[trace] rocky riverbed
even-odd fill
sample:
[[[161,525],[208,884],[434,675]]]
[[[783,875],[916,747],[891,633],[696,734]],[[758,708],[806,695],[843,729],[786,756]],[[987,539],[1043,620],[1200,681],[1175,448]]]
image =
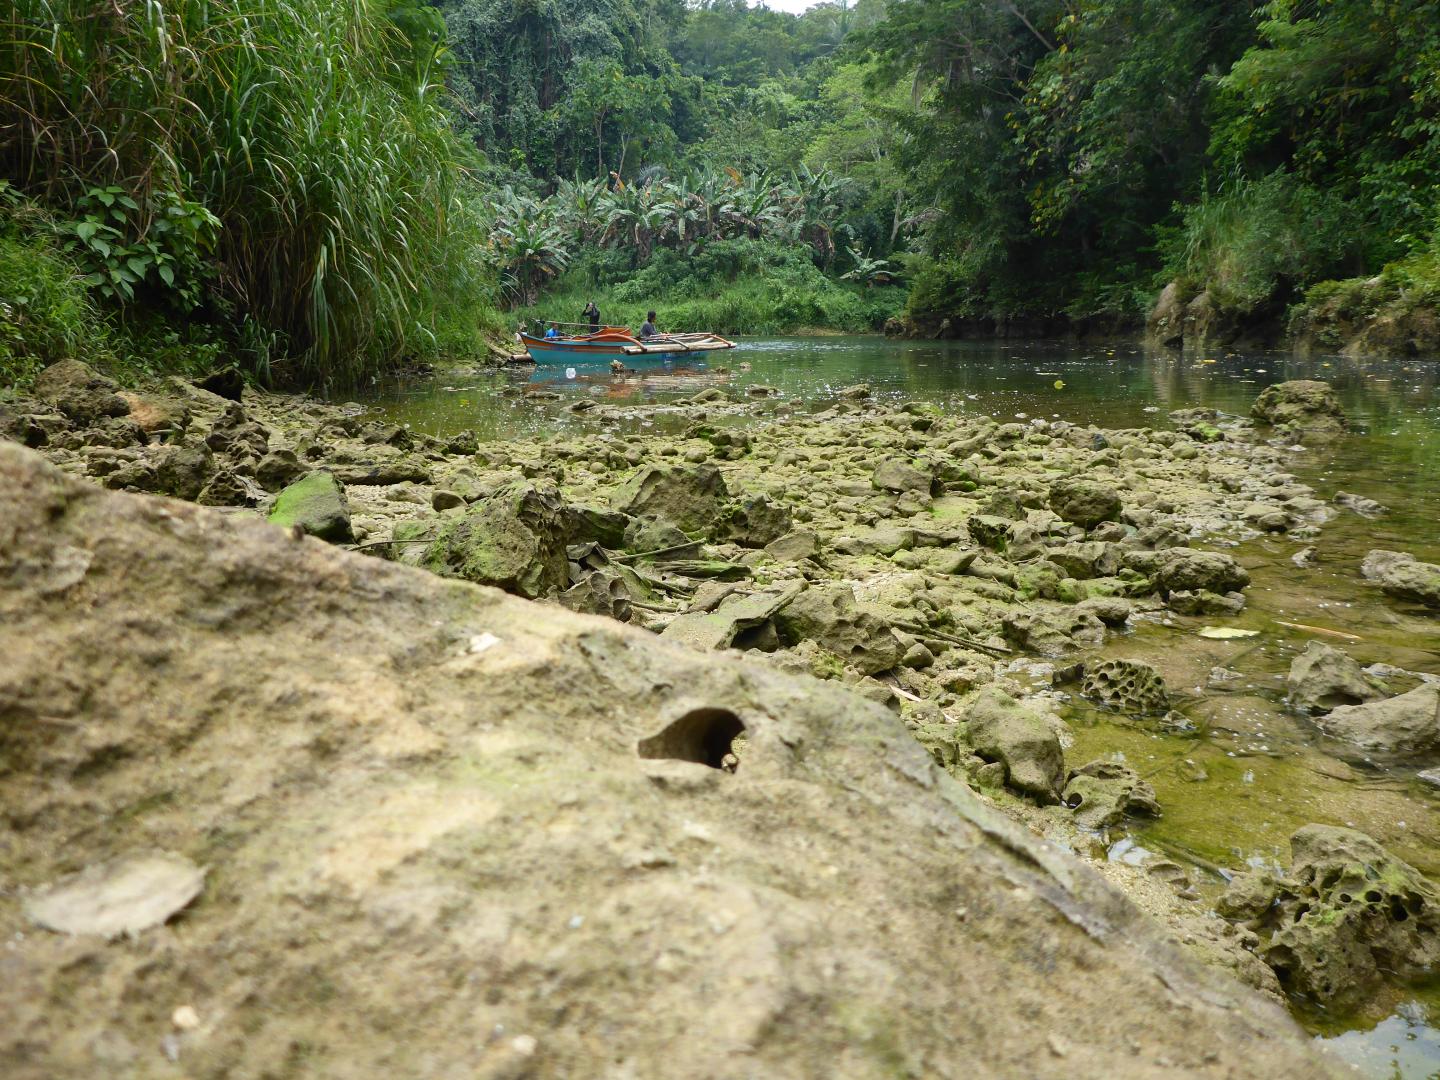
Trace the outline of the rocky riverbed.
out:
[[[1158,857],[1131,864],[1103,859],[1106,835],[1132,816],[1165,813],[1143,776],[1113,759],[1076,760],[1060,704],[1078,696],[1144,726],[1188,724],[1153,666],[1098,651],[1137,625],[1183,614],[1223,622],[1244,608],[1249,574],[1220,544],[1262,531],[1313,538],[1335,510],[1286,470],[1295,439],[1323,439],[1346,423],[1324,383],[1289,383],[1266,391],[1249,420],[1186,409],[1161,428],[1107,430],[1043,420],[1004,423],[981,415],[947,415],[926,404],[872,404],[864,386],[846,389],[821,413],[776,413],[760,387],[738,401],[713,388],[667,407],[578,404],[576,429],[556,439],[482,443],[465,432],[440,440],[372,419],[363,407],[247,394],[234,385],[173,383],[132,395],[73,365],[42,376],[37,401],[0,410],[0,433],[38,448],[63,469],[109,487],[196,500],[232,517],[259,517],[382,558],[640,627],[695,654],[742,653],[758,665],[839,684],[899,717],[914,744],[966,791],[1095,866],[1161,923],[1175,942],[1278,1000],[1287,992],[1346,1008],[1386,978],[1423,978],[1434,964],[1437,897],[1427,880],[1359,833],[1322,824],[1297,834],[1286,874],[1239,873],[1218,903],[1196,888],[1196,868]],[[1440,742],[1433,684],[1405,671],[1357,675],[1337,649],[1292,672],[1294,705],[1358,747],[1405,754]],[[1400,603],[1436,607],[1440,570],[1396,552],[1375,551],[1363,569]],[[692,760],[743,777],[763,741],[748,721],[720,734],[649,736],[660,744],[688,740]],[[621,436],[601,425],[640,414],[666,420],[669,432]]]

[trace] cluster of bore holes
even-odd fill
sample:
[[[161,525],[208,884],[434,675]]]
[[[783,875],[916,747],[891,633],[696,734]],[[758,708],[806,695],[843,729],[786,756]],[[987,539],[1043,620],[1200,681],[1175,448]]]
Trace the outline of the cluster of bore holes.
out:
[[[678,760],[692,762],[729,772],[736,772],[746,741],[744,724],[735,713],[727,709],[706,707],[689,711],[668,725],[658,733],[637,743],[637,753],[641,758]]]

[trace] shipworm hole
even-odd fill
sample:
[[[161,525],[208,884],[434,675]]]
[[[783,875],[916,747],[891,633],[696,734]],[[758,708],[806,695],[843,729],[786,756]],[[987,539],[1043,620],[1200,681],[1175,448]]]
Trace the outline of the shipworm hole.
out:
[[[681,760],[703,764],[712,768],[734,770],[736,758],[733,752],[733,741],[743,734],[746,727],[735,713],[722,708],[699,708],[686,713],[656,734],[637,743],[637,752],[641,758]]]

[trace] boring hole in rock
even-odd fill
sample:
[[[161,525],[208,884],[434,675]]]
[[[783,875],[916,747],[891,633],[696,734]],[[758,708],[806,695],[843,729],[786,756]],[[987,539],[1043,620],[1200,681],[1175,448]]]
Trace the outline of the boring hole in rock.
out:
[[[735,713],[722,708],[699,708],[686,713],[656,734],[637,743],[637,752],[641,758],[679,760],[700,763],[713,768],[734,771],[738,766],[738,750],[743,747],[745,726]]]

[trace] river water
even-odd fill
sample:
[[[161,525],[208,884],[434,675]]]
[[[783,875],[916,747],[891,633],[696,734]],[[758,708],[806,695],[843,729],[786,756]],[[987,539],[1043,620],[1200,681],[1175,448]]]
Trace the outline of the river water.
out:
[[[1221,883],[1207,867],[1285,862],[1288,836],[1306,822],[1349,825],[1368,833],[1435,880],[1440,880],[1440,790],[1417,776],[1440,759],[1387,763],[1358,758],[1282,707],[1283,677],[1296,653],[1316,639],[1344,648],[1359,660],[1440,675],[1440,620],[1386,600],[1359,577],[1359,562],[1372,547],[1407,551],[1426,561],[1440,562],[1440,363],[1215,351],[1182,357],[1125,343],[909,342],[867,337],[754,340],[701,366],[661,365],[616,378],[605,370],[517,369],[496,374],[456,375],[378,388],[372,403],[416,429],[440,436],[469,427],[485,438],[544,437],[597,423],[565,412],[565,406],[587,396],[615,403],[674,400],[711,385],[768,385],[781,391],[766,408],[820,408],[844,385],[867,382],[880,397],[930,400],[950,410],[1007,420],[1043,417],[1111,427],[1165,427],[1170,410],[1203,405],[1243,416],[1261,387],[1287,379],[1318,378],[1334,385],[1356,429],[1331,445],[1294,449],[1290,469],[1326,499],[1343,490],[1378,500],[1392,512],[1372,521],[1340,508],[1315,541],[1301,542],[1282,535],[1237,538],[1232,550],[1254,578],[1245,612],[1229,620],[1175,618],[1142,624],[1108,644],[1105,653],[1146,660],[1162,670],[1194,732],[1162,732],[1076,705],[1068,716],[1077,739],[1072,761],[1119,754],[1152,782],[1165,812],[1112,849],[1118,859],[1147,848],[1187,862],[1212,891]],[[1440,991],[1409,989],[1376,1000],[1361,1014],[1336,1017],[1298,1007],[1303,1022],[1365,1077],[1440,1078]],[[1245,640],[1202,640],[1198,627],[1213,621],[1260,633]],[[1315,565],[1301,570],[1290,557],[1313,544]],[[631,428],[666,424],[658,417],[625,421]],[[1210,678],[1216,667],[1240,673],[1221,683]]]

